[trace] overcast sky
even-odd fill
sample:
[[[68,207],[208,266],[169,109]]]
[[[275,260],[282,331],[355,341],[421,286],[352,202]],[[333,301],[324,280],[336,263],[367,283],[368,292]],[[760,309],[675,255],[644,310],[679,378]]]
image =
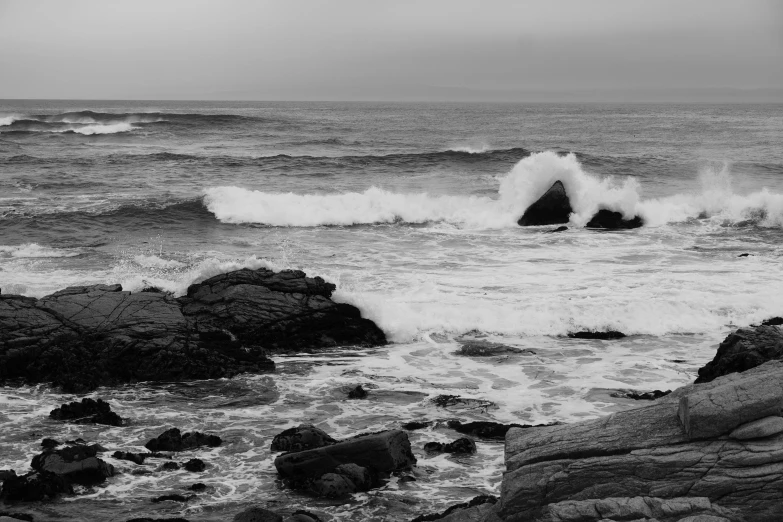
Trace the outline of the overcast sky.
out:
[[[631,100],[723,96],[747,98],[777,96],[783,91],[783,1],[777,0],[515,0],[331,0],[327,1],[199,0],[0,0],[0,98],[309,100],[534,100],[584,98]]]

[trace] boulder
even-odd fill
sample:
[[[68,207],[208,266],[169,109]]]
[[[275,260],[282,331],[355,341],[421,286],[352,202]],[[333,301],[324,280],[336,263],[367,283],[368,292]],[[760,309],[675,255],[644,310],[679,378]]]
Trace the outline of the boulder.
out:
[[[297,452],[309,449],[318,448],[338,442],[322,430],[311,425],[303,424],[297,427],[287,429],[274,437],[270,449],[274,452],[284,451],[291,452]]]
[[[745,372],[726,375],[708,383],[685,386],[645,407],[616,413],[597,420],[527,430],[512,428],[506,436],[506,468],[501,489],[501,499],[489,520],[583,522],[605,520],[657,519],[663,522],[678,521],[687,517],[711,516],[737,520],[776,520],[783,516],[783,503],[778,502],[783,494],[783,434],[751,423],[780,413],[783,402],[783,362],[771,361]],[[766,437],[740,440],[727,437],[742,427]]]
[[[204,462],[201,459],[195,458],[187,461],[184,465],[185,469],[190,472],[201,472],[205,470],[206,466]]]
[[[164,463],[160,466],[160,470],[165,471],[176,471],[180,469],[180,467],[178,463],[173,461],[169,461]]]
[[[207,489],[207,486],[203,483],[196,483],[192,485],[188,488],[188,489],[195,492],[199,492],[203,491]]]
[[[148,441],[145,447],[153,452],[160,451],[182,451],[196,448],[201,446],[216,447],[222,443],[222,439],[215,435],[209,435],[198,432],[188,432],[183,435],[178,428],[171,428],[155,438]]]
[[[569,222],[572,211],[571,205],[562,182],[558,180],[535,202],[527,208],[523,215],[518,221],[518,225],[523,226],[535,226],[542,225],[563,224]]]
[[[441,452],[457,454],[475,454],[477,450],[475,442],[471,439],[467,438],[461,438],[446,444],[435,442],[429,442],[424,445],[424,450],[428,452],[434,452],[441,453]]]
[[[50,412],[50,418],[57,420],[65,420],[73,422],[77,424],[103,424],[113,426],[123,426],[123,420],[120,416],[113,412],[109,404],[101,399],[83,398],[81,402],[72,402],[68,404],[64,404]]]
[[[339,466],[345,464],[353,464],[379,472],[389,472],[411,468],[416,463],[407,434],[401,430],[390,430],[377,433],[362,435],[330,445],[298,452],[282,454],[275,459],[275,466],[278,472],[283,478],[296,479],[316,478],[333,471]]]
[[[115,451],[112,456],[114,458],[120,460],[127,460],[139,465],[143,464],[145,459],[148,456],[145,454],[135,453],[129,452]]]
[[[54,439],[48,438],[44,438],[41,443],[41,447],[45,449],[52,449],[62,444],[60,442]]]
[[[4,481],[11,478],[16,478],[17,476],[15,471],[11,469],[8,470],[4,469],[0,469],[0,482]]]
[[[17,477],[16,476],[5,479],[0,492],[0,498],[9,503],[24,501],[39,501],[48,498],[50,499],[55,498],[61,494],[73,494],[73,488],[67,479],[54,473],[46,471],[33,471],[24,475]]]
[[[640,216],[635,216],[631,219],[624,219],[622,213],[605,209],[601,209],[595,214],[585,226],[588,228],[611,229],[629,229],[638,228],[643,226],[643,221]]]
[[[348,393],[348,399],[362,399],[367,398],[368,394],[366,390],[360,385],[358,385],[351,389]]]
[[[198,333],[227,332],[245,346],[276,350],[297,350],[346,345],[375,346],[387,344],[385,335],[372,321],[362,318],[358,309],[352,305],[334,302],[330,298],[336,287],[319,277],[309,278],[302,271],[288,270],[277,272],[262,268],[256,270],[244,269],[216,276],[189,287],[186,296],[179,298],[184,316],[190,320]]]
[[[259,507],[251,507],[237,514],[233,519],[234,522],[283,522],[283,517],[275,512]]]
[[[94,444],[89,446],[83,445],[70,446],[57,450],[48,450],[32,458],[31,467],[38,472],[50,472],[62,477],[72,483],[87,485],[92,485],[102,483],[108,478],[114,476],[115,472],[114,467],[96,456],[98,452],[105,451],[100,446]]]
[[[767,361],[783,359],[783,331],[775,326],[762,325],[754,327],[739,329],[728,335],[720,345],[713,360],[698,370],[698,377],[696,383],[710,382],[717,377],[736,372],[742,372],[758,366]]]

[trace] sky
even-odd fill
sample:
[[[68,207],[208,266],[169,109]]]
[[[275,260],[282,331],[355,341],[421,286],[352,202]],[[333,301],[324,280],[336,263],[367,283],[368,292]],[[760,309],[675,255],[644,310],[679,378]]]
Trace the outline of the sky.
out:
[[[0,0],[0,98],[113,99],[498,101],[783,101],[783,0],[414,0],[250,0]]]

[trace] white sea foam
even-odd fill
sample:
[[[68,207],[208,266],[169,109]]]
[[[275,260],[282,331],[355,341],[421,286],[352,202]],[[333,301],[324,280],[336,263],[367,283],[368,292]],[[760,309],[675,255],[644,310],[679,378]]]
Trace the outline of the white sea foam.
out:
[[[0,126],[6,126],[10,125],[20,117],[12,115],[8,115],[6,116],[0,116]]]
[[[453,146],[449,148],[450,151],[459,152],[463,152],[473,154],[478,154],[490,151],[492,149],[489,145],[485,143],[480,144],[464,145],[459,145]]]
[[[703,188],[701,193],[685,194],[658,199],[641,200],[639,183],[632,177],[622,178],[604,177],[586,172],[573,154],[560,156],[553,152],[541,152],[522,159],[500,180],[497,198],[470,196],[441,196],[424,193],[397,193],[374,187],[360,193],[320,194],[271,193],[231,186],[209,187],[205,192],[205,205],[219,220],[229,223],[261,223],[273,226],[306,227],[324,225],[346,225],[403,222],[410,223],[444,222],[467,228],[483,229],[515,227],[518,217],[557,180],[563,181],[573,209],[571,220],[572,226],[584,226],[598,210],[604,208],[620,212],[628,219],[639,214],[648,226],[659,226],[705,216],[734,223],[749,221],[762,226],[783,226],[783,196],[764,190],[746,195],[735,194],[731,189],[728,166],[723,171],[702,173]]]
[[[54,258],[71,257],[79,255],[79,252],[68,249],[61,249],[46,247],[33,243],[28,243],[23,245],[11,246],[6,246],[0,245],[0,258],[4,257],[17,258]]]
[[[81,127],[73,127],[67,130],[77,133],[86,135],[109,134],[127,132],[133,130],[133,126],[127,122],[119,122],[121,123],[103,124],[94,124]]]

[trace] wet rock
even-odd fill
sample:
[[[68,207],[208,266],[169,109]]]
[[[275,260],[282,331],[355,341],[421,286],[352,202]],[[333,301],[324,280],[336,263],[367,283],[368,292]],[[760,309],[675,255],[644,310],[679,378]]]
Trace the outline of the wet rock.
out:
[[[640,216],[635,216],[631,219],[625,219],[621,213],[605,209],[601,209],[596,213],[586,225],[586,228],[613,229],[631,229],[643,226],[643,221]]]
[[[0,498],[9,503],[24,501],[38,501],[48,498],[55,498],[61,494],[73,494],[73,489],[69,481],[65,478],[52,472],[44,471],[34,471],[18,477],[10,477],[4,480],[0,494]]]
[[[109,404],[101,399],[83,398],[81,402],[72,402],[55,409],[50,412],[50,418],[57,420],[65,420],[73,422],[77,424],[103,424],[113,426],[123,426],[123,419],[113,411],[112,412]]]
[[[57,450],[50,450],[33,457],[30,467],[39,472],[51,472],[63,477],[73,484],[91,485],[103,483],[105,479],[114,476],[115,472],[114,467],[97,457],[97,453],[105,450],[98,445],[94,444],[88,446],[84,445],[70,446]]]
[[[349,391],[348,396],[349,399],[363,399],[367,397],[368,393],[361,385],[357,385],[357,386]]]
[[[713,360],[698,370],[698,377],[695,382],[700,383],[710,382],[717,377],[736,372],[743,372],[760,365],[767,361],[783,359],[783,331],[775,326],[761,326],[740,329],[728,335],[724,341],[720,344]]]
[[[655,400],[665,396],[671,393],[671,390],[664,391],[658,390],[653,390],[655,391],[641,393],[633,391],[621,391],[610,393],[610,396],[616,398],[622,398],[636,400]]]
[[[54,439],[48,438],[44,438],[41,443],[41,447],[45,449],[53,449],[62,444],[58,441]]]
[[[459,355],[478,357],[482,357],[511,354],[535,354],[534,350],[522,349],[488,341],[477,340],[463,343],[460,347],[460,351],[456,352]]]
[[[282,522],[284,517],[272,511],[259,507],[251,507],[234,516],[234,522]]]
[[[178,463],[173,461],[170,461],[163,464],[162,464],[160,469],[166,471],[176,471],[180,469],[180,467]]]
[[[744,257],[748,257],[752,255],[748,253],[743,253],[737,256],[741,258]]]
[[[139,465],[143,464],[143,463],[147,455],[143,454],[129,452],[115,451],[112,456],[114,458],[120,460],[127,460]]]
[[[441,453],[441,452],[457,454],[475,454],[477,450],[475,442],[471,439],[467,438],[461,438],[449,443],[445,444],[437,442],[429,442],[424,445],[424,450],[428,452],[434,452]]]
[[[568,223],[572,210],[569,199],[566,193],[565,188],[562,182],[558,180],[535,202],[526,209],[523,215],[518,221],[518,225],[523,226],[551,225],[556,224]]]
[[[458,420],[450,420],[447,424],[448,427],[460,433],[466,434],[485,439],[503,440],[510,428],[532,428],[550,426],[553,424],[540,424],[536,425],[522,424],[505,424],[488,421],[478,421],[463,423]]]
[[[464,398],[460,396],[452,395],[438,395],[430,400],[438,407],[447,408],[457,406],[465,407],[469,409],[486,409],[495,405],[493,402],[484,400],[468,398]]]
[[[11,469],[5,470],[7,469],[0,469],[0,482],[4,481],[11,478],[16,478],[17,476],[15,471]]]
[[[443,512],[438,514],[429,514],[416,517],[410,522],[427,522],[434,521],[457,522],[475,522],[482,521],[489,514],[491,509],[497,502],[497,497],[489,495],[480,495],[472,499],[468,502],[458,504],[451,506]]]
[[[201,459],[195,458],[187,461],[184,465],[185,469],[190,472],[201,472],[205,470],[206,466],[204,462]]]
[[[324,522],[317,515],[307,511],[303,510],[297,510],[292,513],[291,516],[286,518],[283,522]]]
[[[203,483],[196,483],[192,485],[188,488],[188,489],[195,492],[199,492],[203,491],[207,489],[207,486]]]
[[[412,431],[425,428],[430,426],[434,423],[431,421],[422,421],[424,422],[416,421],[412,421],[402,425],[402,428],[409,431]]]
[[[568,227],[566,226],[560,226],[553,230],[549,231],[551,233],[556,233],[563,232],[568,230]]]
[[[315,494],[322,497],[331,498],[339,498],[347,496],[354,493],[367,491],[378,484],[378,479],[373,470],[351,463],[337,466],[333,471],[324,474],[308,482],[308,489]]]
[[[372,321],[362,318],[358,309],[352,305],[334,302],[330,298],[336,286],[318,277],[310,278],[300,271],[286,270],[277,273],[262,267],[256,270],[244,269],[216,276],[201,283],[189,286],[186,297],[179,298],[183,313],[196,327],[199,332],[228,332],[244,346],[273,350],[300,350],[343,345],[374,346],[387,344],[385,335]]]
[[[188,502],[193,496],[186,497],[182,495],[178,494],[169,494],[156,497],[151,500],[153,503],[157,503],[166,501],[181,502]]]
[[[152,452],[161,451],[180,451],[197,448],[201,446],[216,447],[222,443],[222,439],[215,435],[209,435],[198,432],[188,432],[183,435],[178,428],[171,428],[157,437],[148,441],[145,447]]]
[[[601,340],[612,340],[624,338],[626,335],[618,331],[580,331],[567,334],[569,338]]]
[[[29,514],[21,513],[16,513],[4,511],[0,510],[0,522],[12,522],[21,520],[28,522],[33,522],[34,520],[33,516]]]
[[[287,429],[274,437],[271,446],[271,451],[275,452],[282,451],[296,452],[335,444],[337,441],[322,430],[311,425],[303,424],[297,427]]]
[[[783,325],[783,317],[774,317],[769,319],[762,321],[761,325],[764,326],[778,326]]]
[[[298,479],[317,478],[332,472],[339,466],[345,464],[353,464],[380,472],[390,472],[409,468],[417,462],[412,452],[407,434],[400,430],[390,430],[372,434],[362,435],[331,445],[278,456],[275,460],[275,466],[278,472],[283,478]]]
[[[707,515],[734,520],[775,520],[783,514],[783,506],[779,501],[783,485],[782,433],[744,441],[726,438],[733,430],[773,415],[769,411],[779,412],[783,398],[783,362],[771,361],[747,371],[718,377],[712,382],[685,386],[645,407],[619,412],[600,419],[531,430],[511,429],[506,436],[506,472],[503,476],[500,501],[495,507],[492,520],[511,521],[548,521],[579,522],[649,518],[672,521]]]

